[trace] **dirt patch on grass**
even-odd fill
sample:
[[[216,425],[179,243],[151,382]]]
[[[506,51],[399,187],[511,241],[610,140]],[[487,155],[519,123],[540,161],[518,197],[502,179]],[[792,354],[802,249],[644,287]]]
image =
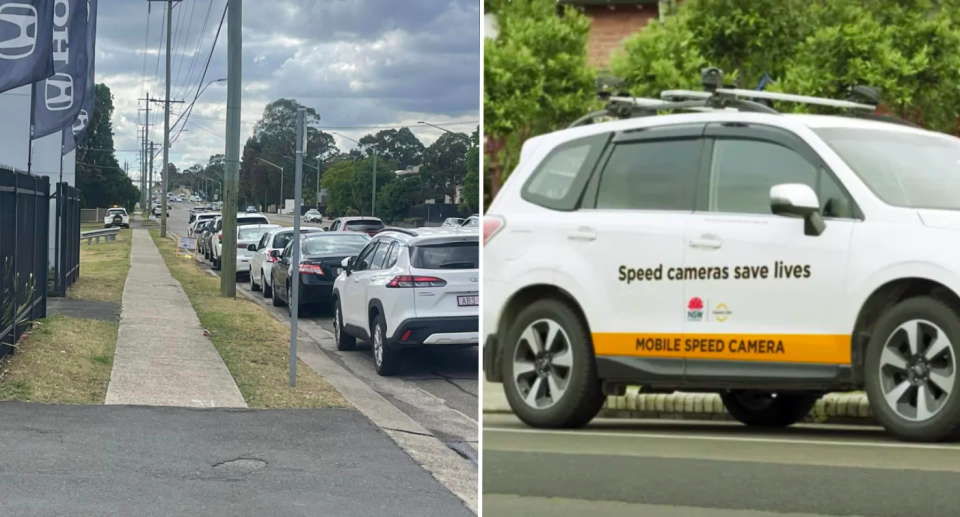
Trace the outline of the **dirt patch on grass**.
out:
[[[119,304],[121,302],[123,289],[130,265],[130,256],[132,244],[132,230],[126,229],[120,231],[116,241],[87,245],[84,240],[80,248],[80,278],[67,293],[67,298],[81,300],[111,301]]]
[[[151,230],[151,234],[173,277],[180,282],[201,322],[210,333],[211,340],[223,359],[250,408],[299,408],[352,407],[329,383],[304,364],[298,361],[297,385],[294,389],[288,386],[289,342],[289,330],[258,305],[244,298],[231,299],[220,297],[220,280],[204,272],[192,258],[175,257],[175,246],[172,240],[159,237],[159,231]]]
[[[0,400],[12,400],[28,402],[77,404],[100,404],[104,402],[111,374],[118,327],[115,323],[57,315],[44,319],[22,340],[16,354],[0,362]]]

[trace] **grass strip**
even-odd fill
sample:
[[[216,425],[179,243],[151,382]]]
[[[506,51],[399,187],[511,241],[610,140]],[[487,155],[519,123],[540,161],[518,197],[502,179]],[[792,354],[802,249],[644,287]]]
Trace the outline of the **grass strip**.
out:
[[[220,280],[205,273],[192,258],[176,257],[174,241],[159,237],[158,230],[150,230],[151,235],[173,277],[181,284],[202,324],[208,331],[215,347],[224,361],[250,408],[339,408],[352,407],[329,383],[299,360],[296,387],[288,387],[289,341],[289,330],[262,307],[241,296],[234,299],[220,297]]]
[[[67,298],[77,300],[84,300],[107,301],[121,303],[124,284],[130,267],[130,256],[132,245],[132,230],[125,229],[120,231],[115,241],[87,245],[84,240],[80,248],[80,277],[67,294]]]

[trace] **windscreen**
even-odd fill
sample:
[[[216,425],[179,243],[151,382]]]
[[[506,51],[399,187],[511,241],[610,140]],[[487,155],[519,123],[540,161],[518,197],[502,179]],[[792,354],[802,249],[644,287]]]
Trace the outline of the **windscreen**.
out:
[[[431,245],[418,245],[411,249],[411,263],[413,267],[421,269],[479,269],[479,242],[454,242]]]
[[[928,134],[888,130],[833,128],[822,128],[815,131],[847,164],[878,197],[888,204],[904,208],[960,210],[960,198],[957,194],[960,189],[960,139],[939,134]]]
[[[361,235],[337,234],[330,234],[319,236],[311,236],[304,239],[302,251],[306,255],[334,254],[351,255],[357,255],[371,239]]]
[[[111,209],[106,213],[109,215],[114,215],[118,214],[123,215],[126,213],[123,209]]]
[[[374,220],[351,220],[346,222],[345,228],[352,231],[360,231],[379,230],[385,227],[381,221],[373,219]]]

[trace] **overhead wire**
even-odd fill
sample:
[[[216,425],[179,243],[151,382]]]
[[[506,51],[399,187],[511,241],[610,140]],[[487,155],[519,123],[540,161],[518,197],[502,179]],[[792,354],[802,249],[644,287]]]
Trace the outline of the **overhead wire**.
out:
[[[208,7],[204,20],[197,39],[197,44],[191,58],[190,65],[187,70],[187,74],[182,85],[177,91],[176,97],[179,99],[182,93],[189,90],[188,85],[193,84],[193,72],[194,72],[201,47],[206,35],[206,30],[212,10],[213,4],[213,0],[209,0]]]

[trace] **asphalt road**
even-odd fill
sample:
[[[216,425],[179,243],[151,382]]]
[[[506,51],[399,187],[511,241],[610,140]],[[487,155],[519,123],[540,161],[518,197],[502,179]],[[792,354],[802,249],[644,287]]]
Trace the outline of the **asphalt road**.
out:
[[[333,409],[307,410],[237,410],[118,406],[76,406],[0,403],[0,435],[5,439],[0,451],[0,514],[14,516],[86,515],[107,516],[305,516],[328,515],[367,517],[373,515],[419,516],[470,516],[474,514],[357,410]]]
[[[582,430],[544,431],[527,428],[511,415],[485,415],[484,419],[482,512],[491,515],[550,515],[554,517],[632,515],[651,517],[714,517],[835,516],[898,517],[908,515],[931,517],[953,517],[960,514],[960,499],[953,492],[960,484],[960,446],[907,444],[894,441],[879,428],[804,425],[776,432],[759,432],[736,424],[653,421],[597,420]]]
[[[375,371],[370,346],[360,341],[355,352],[341,352],[329,347],[322,348],[325,353],[360,378],[402,411],[471,461],[477,463],[479,399],[479,348],[413,351],[404,357],[404,365],[399,375],[391,378],[380,377]],[[299,321],[300,330],[313,338],[333,332],[332,311],[329,307],[307,307]],[[171,232],[186,234],[190,203],[174,203],[174,208],[168,215],[168,227]],[[262,298],[262,292],[256,293],[250,292],[248,275],[239,275],[237,288],[264,302],[263,306],[287,322],[287,308],[275,308]],[[269,213],[268,218],[276,224],[292,225],[292,221]],[[324,221],[323,226],[329,225],[331,221]],[[200,262],[209,266],[201,257]]]

